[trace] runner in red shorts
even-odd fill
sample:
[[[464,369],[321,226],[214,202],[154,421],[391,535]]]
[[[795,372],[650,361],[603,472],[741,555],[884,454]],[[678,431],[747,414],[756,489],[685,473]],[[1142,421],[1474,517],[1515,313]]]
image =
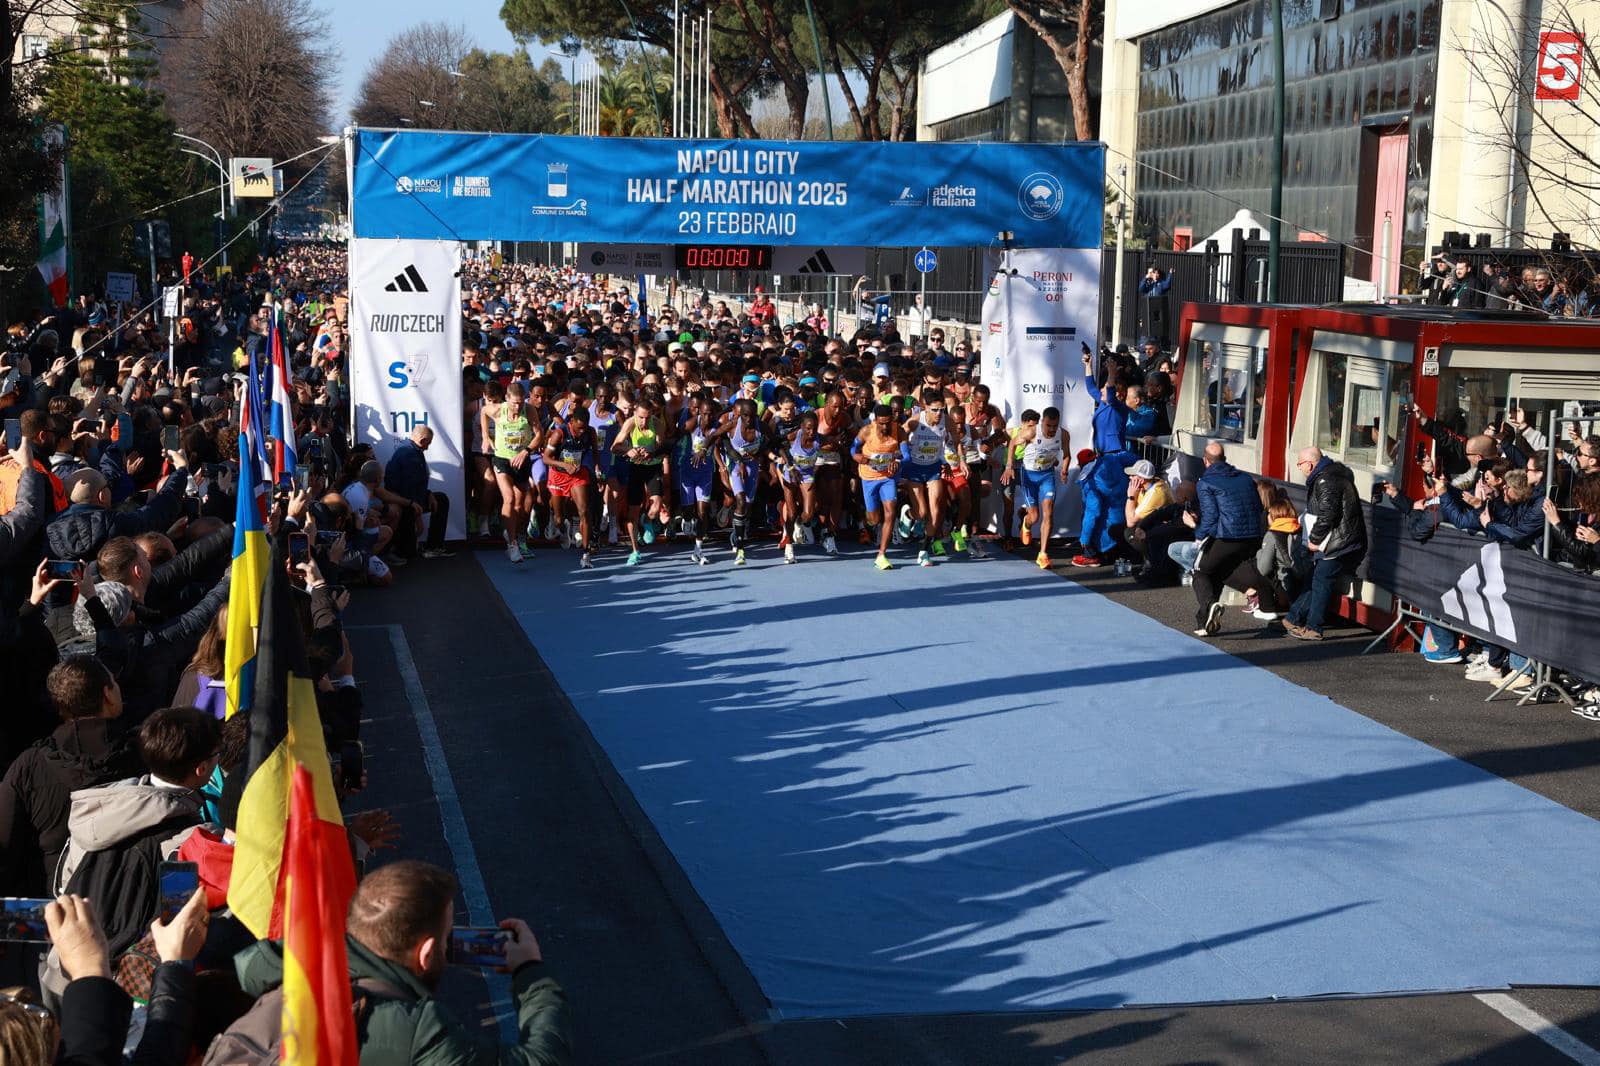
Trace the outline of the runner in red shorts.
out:
[[[580,568],[591,568],[589,505],[596,461],[596,436],[589,424],[589,411],[581,405],[572,405],[564,420],[547,434],[545,461],[548,471],[548,485],[552,499],[552,519],[558,530],[564,528],[564,513],[569,501],[576,511],[579,541],[582,548]]]

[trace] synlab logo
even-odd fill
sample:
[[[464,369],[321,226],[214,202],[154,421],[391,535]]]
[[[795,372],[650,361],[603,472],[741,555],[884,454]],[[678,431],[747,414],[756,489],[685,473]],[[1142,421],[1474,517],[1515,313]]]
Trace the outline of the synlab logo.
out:
[[[428,383],[429,356],[420,354],[407,359],[397,360],[389,364],[387,386],[391,389],[419,388]]]
[[[407,266],[404,271],[395,277],[385,288],[386,292],[423,293],[430,291],[414,264]]]
[[[833,274],[838,273],[825,249],[819,247],[806,261],[800,268],[798,272],[802,274]]]
[[[1018,199],[1021,210],[1032,219],[1042,221],[1055,217],[1064,205],[1064,189],[1060,181],[1053,175],[1043,172],[1035,172],[1024,179],[1019,188]]]
[[[1505,597],[1506,585],[1501,559],[1501,544],[1489,542],[1480,549],[1479,562],[1465,569],[1454,587],[1445,591],[1441,597],[1443,612],[1448,616],[1463,620],[1480,632],[1491,634],[1511,642],[1517,640],[1513,616]]]
[[[897,197],[890,201],[890,206],[922,206],[925,201],[925,196],[914,192],[910,186],[905,186]]]
[[[606,263],[606,253],[602,250],[597,250],[591,253],[590,260],[592,265],[596,267],[603,267]]]

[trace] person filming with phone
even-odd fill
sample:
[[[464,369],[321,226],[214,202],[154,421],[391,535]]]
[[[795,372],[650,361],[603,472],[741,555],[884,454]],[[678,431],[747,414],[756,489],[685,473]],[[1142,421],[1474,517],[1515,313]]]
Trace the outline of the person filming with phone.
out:
[[[527,924],[519,919],[500,920],[502,954],[452,951],[452,940],[469,933],[480,942],[489,931],[455,928],[456,879],[447,871],[421,861],[401,860],[376,868],[361,880],[349,907],[346,941],[353,995],[368,1002],[365,1024],[358,1029],[361,1062],[367,1066],[510,1062],[542,1066],[561,1066],[571,1061],[568,1006],[561,986],[544,972],[541,948]],[[489,965],[511,974],[519,1034],[513,1047],[476,1035],[450,1014],[435,997],[449,963]],[[282,985],[284,964],[282,944],[261,940],[234,959],[241,986],[246,994],[264,998]],[[237,1022],[229,1034],[249,1025],[253,1012]]]

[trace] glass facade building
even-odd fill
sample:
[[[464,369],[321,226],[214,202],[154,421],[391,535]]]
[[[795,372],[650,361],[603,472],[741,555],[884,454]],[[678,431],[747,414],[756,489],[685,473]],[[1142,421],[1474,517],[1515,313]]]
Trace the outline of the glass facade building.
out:
[[[1284,239],[1311,232],[1351,246],[1350,272],[1370,277],[1374,234],[1387,218],[1406,263],[1417,263],[1424,245],[1442,0],[1283,0],[1285,65]],[[1269,0],[1248,0],[1139,37],[1136,232],[1156,246],[1170,248],[1185,235],[1198,242],[1223,226],[1242,205],[1264,219],[1270,204],[1273,115],[1273,70]]]

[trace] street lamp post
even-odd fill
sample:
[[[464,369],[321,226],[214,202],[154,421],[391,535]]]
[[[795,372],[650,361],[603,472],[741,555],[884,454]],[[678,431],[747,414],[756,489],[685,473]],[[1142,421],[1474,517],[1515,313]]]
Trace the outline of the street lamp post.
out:
[[[221,179],[221,185],[219,189],[219,205],[218,246],[220,251],[221,265],[226,266],[228,262],[225,242],[222,239],[222,230],[229,213],[229,205],[231,189],[229,175],[220,152],[215,147],[200,139],[180,132],[174,132],[178,138],[200,145],[210,151],[213,155],[209,155],[184,148],[179,150],[207,160],[218,168]]]
[[[569,59],[569,80],[571,88],[571,98],[570,113],[572,128],[571,132],[576,135],[578,131],[577,126],[578,117],[577,102],[576,59],[581,50],[581,42],[576,36],[568,35],[561,38],[558,44],[559,51]]]

